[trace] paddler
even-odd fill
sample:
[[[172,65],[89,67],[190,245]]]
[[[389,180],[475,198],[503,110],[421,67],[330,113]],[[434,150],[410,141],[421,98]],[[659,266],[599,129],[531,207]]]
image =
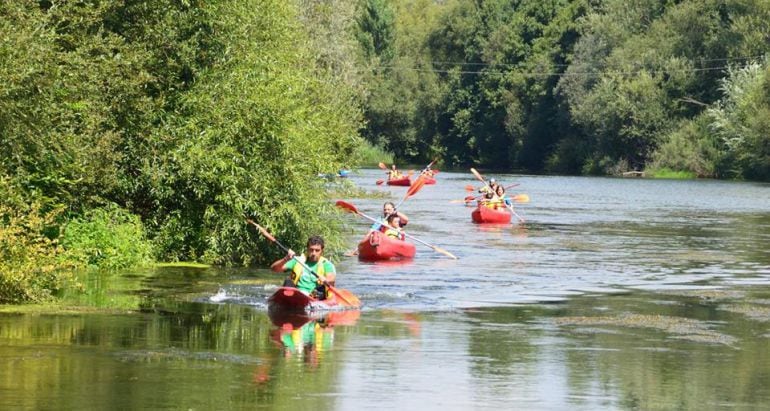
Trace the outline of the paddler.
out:
[[[489,200],[486,205],[491,208],[496,209],[506,208],[511,202],[506,198],[504,186],[498,184],[494,193],[487,194]]]
[[[396,210],[394,202],[385,202],[383,206],[383,212],[381,221],[387,221],[389,216],[395,214],[399,216],[400,223],[397,228],[401,228],[405,227],[408,223],[408,217],[404,214]],[[376,231],[380,231],[384,232],[385,230],[384,226],[381,222],[377,222],[371,226],[371,230]]]
[[[389,171],[388,172],[388,179],[390,180],[394,180],[399,179],[402,177],[401,173],[397,169],[395,164],[392,164],[391,170]]]
[[[294,251],[289,249],[286,256],[276,261],[271,265],[271,269],[275,272],[290,272],[283,284],[284,287],[294,287],[318,299],[326,299],[328,292],[325,284],[333,286],[336,278],[336,269],[332,262],[325,258],[323,255],[325,244],[323,238],[317,234],[308,239],[306,247],[306,253],[297,257]],[[308,268],[317,275],[317,277],[310,272]]]
[[[388,226],[382,226],[386,229],[384,230],[385,235],[391,238],[404,241],[405,235],[401,229],[400,218],[398,214],[396,213],[389,215],[387,219]]]

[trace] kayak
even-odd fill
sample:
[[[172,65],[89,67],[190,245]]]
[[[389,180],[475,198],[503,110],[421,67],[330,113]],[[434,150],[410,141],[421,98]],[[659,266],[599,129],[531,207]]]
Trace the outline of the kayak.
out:
[[[476,208],[472,213],[472,219],[474,223],[481,224],[489,223],[494,224],[508,224],[511,220],[511,213],[507,210],[498,210],[490,208],[479,203]]]
[[[413,243],[408,242],[391,238],[378,231],[373,231],[364,238],[358,245],[358,255],[360,260],[369,261],[375,261],[397,259],[410,259],[414,257],[416,251]]]
[[[336,293],[330,292],[328,298],[321,300],[317,299],[306,293],[294,287],[279,287],[268,299],[268,310],[273,311],[294,312],[296,313],[309,312],[355,309],[360,308],[360,303],[356,305],[349,304],[341,299]],[[335,288],[336,291],[348,300],[357,304],[358,300],[350,291],[342,289]]]
[[[410,186],[411,184],[410,176],[406,176],[396,179],[391,179],[386,181],[387,185],[400,186]]]

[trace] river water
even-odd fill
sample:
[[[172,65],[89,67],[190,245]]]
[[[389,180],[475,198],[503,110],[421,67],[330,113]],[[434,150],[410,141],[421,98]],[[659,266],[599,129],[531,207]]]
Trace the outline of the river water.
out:
[[[97,292],[79,298],[91,305],[126,306],[124,310],[49,315],[0,314],[0,409],[426,409],[675,409],[762,408],[770,404],[770,213],[770,185],[744,182],[656,180],[490,174],[505,185],[517,184],[508,194],[528,194],[530,202],[514,206],[525,222],[499,226],[475,225],[469,219],[472,209],[457,201],[466,197],[465,185],[480,186],[470,173],[441,172],[436,185],[426,186],[399,208],[409,216],[408,233],[459,256],[456,261],[419,244],[412,262],[364,263],[337,251],[338,287],[353,291],[365,303],[363,310],[319,318],[303,324],[296,319],[269,319],[264,301],[282,280],[278,275],[259,269],[167,268],[135,270],[122,277],[93,274]],[[385,200],[401,201],[407,189],[374,184],[383,174],[381,170],[360,170],[348,178],[355,185],[382,194],[376,198],[345,198],[366,214],[377,217]],[[350,228],[349,248],[355,248],[370,222],[353,214],[340,214]]]

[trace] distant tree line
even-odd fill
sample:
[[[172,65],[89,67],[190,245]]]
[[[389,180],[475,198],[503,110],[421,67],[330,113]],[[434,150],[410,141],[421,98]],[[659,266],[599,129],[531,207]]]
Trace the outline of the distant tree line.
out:
[[[372,142],[384,146],[405,161],[423,162],[436,157],[453,166],[474,165],[506,170],[578,174],[617,174],[628,170],[683,171],[693,176],[770,180],[770,75],[767,55],[770,48],[770,2],[759,0],[637,0],[483,0],[473,1],[451,0],[364,0],[358,35],[368,63],[370,92],[364,108],[367,124],[363,134]]]

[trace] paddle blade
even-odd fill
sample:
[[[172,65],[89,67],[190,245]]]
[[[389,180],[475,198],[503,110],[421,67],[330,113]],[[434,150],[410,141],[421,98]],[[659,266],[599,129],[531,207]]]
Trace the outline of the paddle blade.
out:
[[[382,185],[384,182],[384,180],[380,179],[379,178],[376,182],[377,185]]]
[[[335,204],[337,207],[341,208],[346,211],[358,214],[358,211],[356,207],[350,203],[346,202],[342,200],[338,200]]]
[[[379,162],[378,165],[378,167],[384,170],[387,170],[388,169],[386,165],[382,162]]]
[[[530,199],[528,195],[526,194],[519,194],[512,197],[512,200],[519,203],[529,203]]]
[[[485,181],[484,179],[478,171],[474,168],[470,168],[470,170],[478,180],[485,183]]]
[[[426,180],[422,174],[412,183],[412,184],[408,190],[404,199],[408,198],[416,194],[425,184]]]
[[[276,239],[265,229],[261,226],[250,219],[247,219],[247,222],[253,225],[259,230],[262,235],[272,242],[276,242]]]
[[[471,192],[475,191],[475,190],[474,186],[470,185],[466,185],[465,188],[465,190]]]
[[[433,249],[437,252],[441,253],[453,259],[457,260],[459,258],[457,257],[451,253],[443,249],[436,246],[433,246]]]
[[[349,306],[354,307],[359,307],[361,304],[359,299],[349,291],[345,290],[336,289],[336,288],[329,285],[328,289]]]

